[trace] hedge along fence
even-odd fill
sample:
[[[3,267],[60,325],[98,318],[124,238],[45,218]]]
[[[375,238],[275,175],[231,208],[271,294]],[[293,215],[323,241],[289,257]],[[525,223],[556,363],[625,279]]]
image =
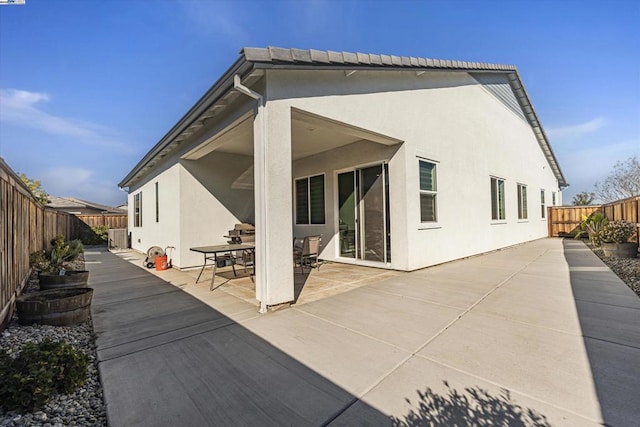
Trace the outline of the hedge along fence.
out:
[[[41,205],[13,170],[0,157],[0,332],[4,329],[13,312],[15,297],[21,293],[28,280],[30,272],[29,259],[30,253],[44,249],[48,246],[51,239],[61,234],[68,240],[78,238],[87,225],[73,215],[45,208]]]
[[[612,221],[617,220],[624,220],[634,224],[639,228],[636,236],[640,242],[640,196],[636,196],[629,198],[620,200],[602,205],[584,206],[560,206],[548,208],[548,225],[549,237],[556,237],[571,236],[580,230],[580,224],[582,221],[583,215],[587,217],[599,212]]]

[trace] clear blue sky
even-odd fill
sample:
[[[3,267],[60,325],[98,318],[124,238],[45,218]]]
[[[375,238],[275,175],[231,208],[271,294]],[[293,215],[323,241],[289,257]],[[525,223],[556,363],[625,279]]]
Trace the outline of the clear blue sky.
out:
[[[140,159],[156,143],[237,58],[241,46],[272,46],[351,51],[516,64],[571,187],[565,191],[565,203],[577,192],[591,190],[595,182],[607,174],[615,162],[640,153],[640,1],[331,1],[274,1],[122,0],[100,1],[26,0],[25,6],[0,6],[0,155],[16,171],[42,181],[43,189],[56,196],[69,196],[112,205],[123,203],[127,197],[116,185]]]

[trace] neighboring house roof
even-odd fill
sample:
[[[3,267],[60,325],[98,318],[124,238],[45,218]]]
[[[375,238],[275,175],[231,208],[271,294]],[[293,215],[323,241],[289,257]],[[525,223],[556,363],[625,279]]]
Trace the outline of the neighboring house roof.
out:
[[[178,122],[140,161],[118,185],[123,188],[128,186],[143,175],[190,135],[203,126],[206,119],[216,116],[229,103],[223,98],[232,92],[234,75],[240,75],[245,81],[262,77],[260,71],[266,69],[330,69],[355,71],[359,70],[408,69],[421,73],[432,70],[468,72],[477,80],[486,86],[512,110],[519,106],[517,113],[528,122],[561,187],[568,186],[552,149],[515,66],[509,65],[388,55],[280,48],[276,47],[259,48],[245,47],[240,52],[240,57]],[[486,76],[492,73],[506,75],[508,84],[515,95],[515,101],[504,96],[504,89]]]
[[[127,213],[127,211],[122,209],[116,208],[109,206],[70,197],[65,197],[49,196],[49,203],[45,206],[55,209],[86,209],[88,208],[102,211],[102,213]]]

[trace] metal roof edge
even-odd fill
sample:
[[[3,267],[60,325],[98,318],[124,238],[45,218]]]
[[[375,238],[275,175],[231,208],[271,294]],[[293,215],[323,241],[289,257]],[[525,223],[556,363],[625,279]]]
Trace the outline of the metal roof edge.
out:
[[[524,95],[524,100],[530,109],[530,112],[524,111],[533,129],[538,128],[540,132],[539,136],[535,131],[534,133],[539,142],[543,147],[548,149],[548,153],[544,153],[558,180],[559,185],[561,189],[569,186],[564,176],[548,138],[530,98],[528,93],[519,73],[516,68],[516,70],[510,74],[514,74],[517,82]],[[520,101],[521,97],[515,96]],[[510,83],[513,82],[510,78]]]
[[[241,51],[245,56],[247,61],[263,65],[263,67],[289,65],[296,68],[303,66],[321,69],[325,69],[329,66],[335,66],[351,68],[371,67],[373,69],[395,68],[420,69],[465,70],[476,71],[516,71],[516,67],[513,65],[437,59],[365,53],[322,51],[311,49],[293,49],[270,46],[265,48],[245,47]],[[372,56],[376,58],[375,62],[371,60]],[[380,62],[376,61],[380,57]]]

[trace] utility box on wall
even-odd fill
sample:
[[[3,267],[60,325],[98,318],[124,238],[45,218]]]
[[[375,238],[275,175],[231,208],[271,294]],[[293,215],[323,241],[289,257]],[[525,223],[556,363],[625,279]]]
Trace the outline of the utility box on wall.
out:
[[[111,250],[113,248],[124,249],[130,247],[129,242],[129,235],[127,229],[108,229],[108,246]]]

